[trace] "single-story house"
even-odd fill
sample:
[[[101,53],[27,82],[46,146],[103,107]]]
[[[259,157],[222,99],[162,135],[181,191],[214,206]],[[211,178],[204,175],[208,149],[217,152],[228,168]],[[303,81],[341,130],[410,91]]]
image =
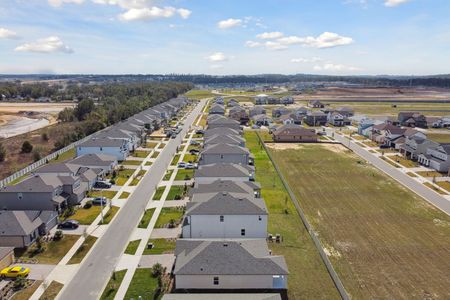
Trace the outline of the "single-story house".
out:
[[[174,270],[176,290],[208,290],[212,289],[227,290],[251,289],[268,291],[282,290],[287,288],[288,269],[284,257],[271,255],[265,239],[212,240],[178,239],[176,245],[175,254],[176,258]]]
[[[214,115],[212,114],[223,115],[225,114],[225,107],[223,105],[217,104],[213,104],[210,109],[209,112],[209,114]]]
[[[209,129],[209,128],[205,131],[204,135],[204,139],[206,139],[212,136],[219,135],[229,135],[242,136],[242,130],[240,129],[235,129],[223,127],[217,127],[219,128]]]
[[[283,125],[276,129],[272,134],[274,142],[317,142],[318,138],[317,134],[316,134],[315,130],[311,129],[307,129],[298,125],[291,124],[289,125]]]
[[[266,115],[264,114],[259,114],[261,115],[256,115],[252,117],[253,123],[258,126],[270,126],[271,122],[272,124],[272,119]]]
[[[210,120],[207,121],[207,123],[208,129],[221,128],[221,127],[234,129],[237,130],[241,130],[241,127],[240,122],[237,121],[226,117],[221,116],[221,118],[217,118]]]
[[[256,115],[266,114],[266,110],[261,106],[257,105],[249,109],[249,116],[252,117]]]

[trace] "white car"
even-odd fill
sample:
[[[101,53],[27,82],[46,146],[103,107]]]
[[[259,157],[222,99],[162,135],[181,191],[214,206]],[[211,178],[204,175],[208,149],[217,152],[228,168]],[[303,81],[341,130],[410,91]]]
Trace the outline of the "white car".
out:
[[[178,168],[186,168],[186,164],[187,165],[185,162],[181,162],[179,163],[178,164]]]
[[[197,165],[197,164],[192,163],[188,163],[187,165],[186,163],[185,169],[196,169]]]

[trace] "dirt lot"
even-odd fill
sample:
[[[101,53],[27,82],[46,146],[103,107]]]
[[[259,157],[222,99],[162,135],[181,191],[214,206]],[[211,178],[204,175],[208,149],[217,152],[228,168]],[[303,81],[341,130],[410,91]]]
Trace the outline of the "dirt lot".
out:
[[[367,164],[350,152],[327,149],[328,145],[317,145],[307,144],[298,149],[278,150],[270,150],[292,188],[312,225],[319,235],[340,277],[353,299],[450,299],[450,225],[450,217],[439,211],[392,179]]]

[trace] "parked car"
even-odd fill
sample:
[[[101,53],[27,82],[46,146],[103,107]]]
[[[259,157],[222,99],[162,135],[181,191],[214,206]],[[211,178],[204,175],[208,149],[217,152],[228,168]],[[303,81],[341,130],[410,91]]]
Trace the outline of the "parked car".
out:
[[[185,162],[182,162],[178,163],[178,168],[186,168],[186,163]]]
[[[193,140],[191,140],[190,145],[200,145],[200,142]]]
[[[110,182],[106,181],[98,181],[95,183],[95,187],[98,188],[102,188],[107,189],[111,188],[112,184]]]
[[[75,229],[79,227],[79,222],[76,220],[67,220],[58,224],[58,229]]]
[[[378,148],[383,149],[388,149],[391,147],[388,145],[383,145],[385,144],[379,146],[381,147]]]
[[[198,131],[197,129],[195,133],[198,134],[203,134],[206,132],[203,130],[199,129]]]
[[[0,273],[1,278],[14,278],[23,277],[21,278],[28,276],[30,269],[25,267],[19,266],[16,266],[12,267],[8,267],[3,269]]]
[[[97,197],[92,200],[92,205],[106,205],[107,203],[107,198],[105,197]]]
[[[254,129],[258,129],[261,127],[259,126],[255,124],[256,125],[254,125],[250,128]]]
[[[194,163],[188,163],[187,165],[186,163],[185,169],[194,169],[198,166]]]
[[[193,149],[189,150],[189,152],[191,155],[195,155],[199,154],[200,151],[197,149]]]

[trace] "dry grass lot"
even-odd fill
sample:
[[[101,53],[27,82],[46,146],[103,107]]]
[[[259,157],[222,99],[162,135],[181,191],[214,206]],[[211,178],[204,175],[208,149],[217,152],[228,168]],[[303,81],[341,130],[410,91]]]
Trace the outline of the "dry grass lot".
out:
[[[450,299],[450,217],[439,211],[417,196],[374,168],[360,162],[359,158],[340,147],[327,148],[323,145],[301,145],[297,149],[271,150],[312,225],[317,231],[323,243],[330,253],[330,257],[347,290],[354,299]]]

